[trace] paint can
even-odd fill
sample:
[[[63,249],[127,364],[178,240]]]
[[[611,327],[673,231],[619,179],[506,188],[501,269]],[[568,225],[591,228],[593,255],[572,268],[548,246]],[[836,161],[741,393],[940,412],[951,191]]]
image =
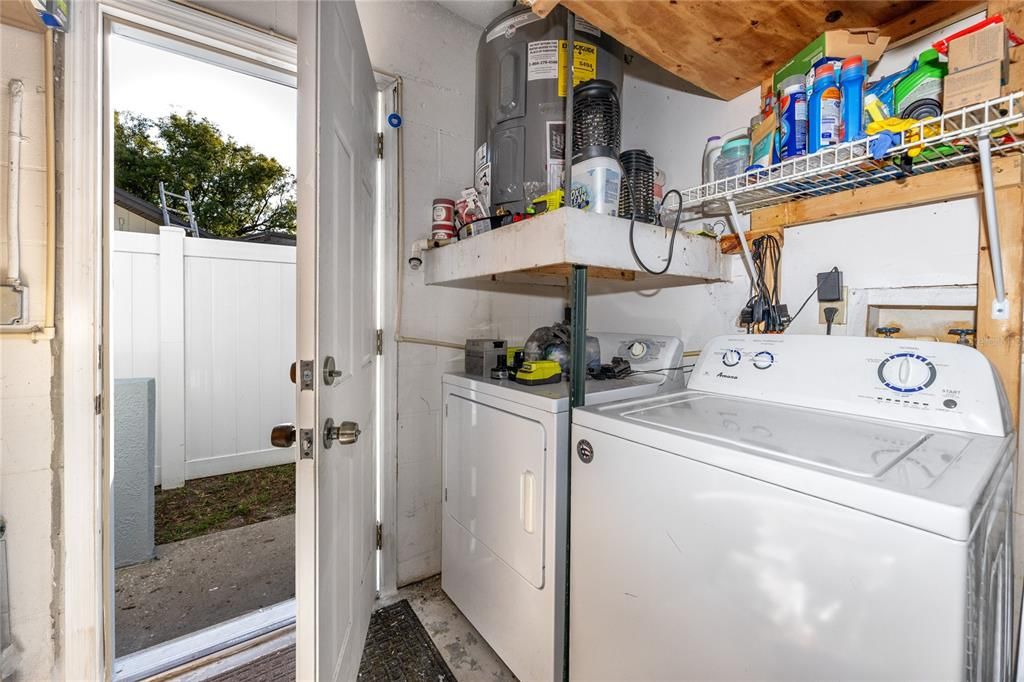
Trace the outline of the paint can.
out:
[[[454,215],[455,203],[452,199],[444,198],[435,198],[433,201],[432,214],[432,229],[431,238],[436,240],[441,239],[450,239],[455,237]]]

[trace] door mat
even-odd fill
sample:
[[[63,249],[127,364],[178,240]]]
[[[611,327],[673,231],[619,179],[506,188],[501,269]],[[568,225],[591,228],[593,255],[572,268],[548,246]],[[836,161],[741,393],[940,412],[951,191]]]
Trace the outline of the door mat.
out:
[[[457,682],[455,678],[407,600],[402,600],[378,610],[372,615],[358,677],[359,682]]]

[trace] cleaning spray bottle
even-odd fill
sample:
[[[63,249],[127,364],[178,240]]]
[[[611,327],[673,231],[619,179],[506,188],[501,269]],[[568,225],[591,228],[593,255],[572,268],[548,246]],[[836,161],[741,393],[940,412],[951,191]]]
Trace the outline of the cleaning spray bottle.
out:
[[[808,150],[813,154],[823,147],[834,145],[839,142],[839,131],[841,116],[841,95],[837,84],[833,64],[827,63],[818,67],[815,72],[813,91],[809,103],[809,129]]]
[[[844,142],[860,139],[864,136],[864,87],[866,76],[866,68],[860,55],[845,59],[842,63],[840,76],[842,113],[840,140]]]

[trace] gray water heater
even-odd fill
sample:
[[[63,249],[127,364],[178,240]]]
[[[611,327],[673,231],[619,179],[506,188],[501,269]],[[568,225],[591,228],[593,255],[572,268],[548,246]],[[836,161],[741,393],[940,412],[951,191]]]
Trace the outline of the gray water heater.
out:
[[[477,113],[475,134],[474,185],[492,215],[500,208],[519,213],[534,199],[561,186],[565,146],[565,68],[559,57],[565,53],[567,11],[559,5],[545,18],[538,17],[527,7],[515,7],[504,13],[488,25],[480,39],[477,57]],[[575,22],[575,77],[578,82],[599,78],[613,82],[621,94],[623,74],[623,50],[620,44],[589,23],[577,18]]]

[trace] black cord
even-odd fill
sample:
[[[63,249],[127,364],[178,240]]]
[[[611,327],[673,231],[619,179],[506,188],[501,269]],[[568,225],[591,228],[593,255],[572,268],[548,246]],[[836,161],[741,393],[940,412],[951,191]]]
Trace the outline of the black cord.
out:
[[[671,367],[651,370],[631,370],[629,377],[630,376],[638,374],[658,373],[671,371],[682,370],[694,367],[696,364],[688,364],[675,367]]]
[[[789,324],[791,325],[803,310],[812,297],[819,292],[821,286],[827,282],[832,277],[839,272],[838,266],[834,266],[828,273],[828,276],[824,278],[822,282],[816,284],[814,288],[794,315],[790,319]]]
[[[747,333],[753,333],[755,325],[765,324],[764,331],[773,332],[782,331],[784,324],[780,313],[779,274],[781,267],[782,250],[778,239],[771,235],[766,235],[753,240],[751,257],[756,275],[750,282],[750,296],[745,307],[750,310],[750,321],[747,325]],[[768,279],[769,266],[771,270],[770,285]]]
[[[681,220],[683,200],[679,191],[674,189],[670,190],[663,196],[662,203],[663,208],[670,194],[675,193],[679,199],[679,205],[668,249],[668,257],[664,266],[659,272],[648,267],[642,260],[636,251],[634,237],[636,214],[636,202],[632,183],[620,162],[620,169],[629,194],[631,211],[629,231],[629,244],[632,255],[637,263],[646,272],[653,275],[661,275],[666,273],[671,265],[674,254],[674,245]]]

